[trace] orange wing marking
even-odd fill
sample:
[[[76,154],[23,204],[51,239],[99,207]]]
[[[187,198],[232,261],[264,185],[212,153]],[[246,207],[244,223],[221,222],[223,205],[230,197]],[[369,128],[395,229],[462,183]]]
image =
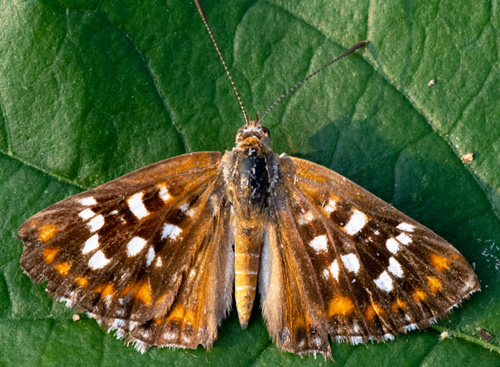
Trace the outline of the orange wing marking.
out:
[[[450,259],[440,255],[436,254],[431,254],[430,259],[430,260],[432,264],[438,271],[442,272],[448,269],[450,263]]]
[[[56,226],[53,223],[49,223],[39,228],[39,240],[43,242],[48,242],[57,232],[58,231]]]
[[[335,315],[342,315],[344,316],[351,313],[355,312],[355,306],[351,298],[340,295],[336,295],[331,301],[329,307],[329,316],[331,317]]]
[[[74,279],[75,283],[81,287],[87,287],[88,283],[88,279],[82,276],[75,276]]]
[[[367,308],[365,312],[365,313],[367,320],[371,321],[372,320],[378,315],[382,315],[384,311],[383,310],[383,309],[379,307],[376,303],[372,302]]]
[[[429,288],[431,291],[431,292],[435,293],[441,290],[442,288],[442,282],[439,278],[432,276],[427,276],[427,281]]]
[[[59,263],[54,266],[55,270],[59,272],[58,273],[64,276],[67,276],[69,272],[70,267],[70,263],[68,262],[62,262],[64,263]]]
[[[53,262],[56,256],[59,251],[60,250],[56,248],[46,247],[43,250],[43,257],[45,262],[49,263],[49,264]]]
[[[393,304],[392,306],[392,310],[393,312],[397,312],[400,309],[404,308],[406,306],[406,302],[398,298]]]
[[[427,296],[427,294],[423,291],[419,289],[415,290],[412,296],[414,302],[419,302],[425,300]]]

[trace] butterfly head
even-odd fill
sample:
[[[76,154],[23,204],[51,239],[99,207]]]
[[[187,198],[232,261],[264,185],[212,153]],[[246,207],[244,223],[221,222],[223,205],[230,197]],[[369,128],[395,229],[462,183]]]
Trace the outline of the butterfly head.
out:
[[[270,132],[268,128],[262,125],[258,119],[252,120],[251,118],[245,125],[238,130],[236,137],[236,143],[239,148],[242,148],[254,146],[268,146],[269,144]]]

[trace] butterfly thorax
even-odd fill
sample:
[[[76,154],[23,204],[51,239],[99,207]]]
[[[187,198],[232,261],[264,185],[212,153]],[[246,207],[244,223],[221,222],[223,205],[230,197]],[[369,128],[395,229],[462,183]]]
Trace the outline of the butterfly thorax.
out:
[[[229,195],[236,215],[251,227],[256,226],[261,218],[267,211],[269,194],[278,174],[277,164],[278,160],[276,156],[269,146],[269,130],[255,122],[250,122],[238,130],[236,141],[236,147],[231,151],[226,153],[223,159],[223,168],[225,180],[229,191]]]
[[[236,141],[236,147],[231,151],[225,154],[222,165],[229,198],[232,204],[232,223],[234,227],[235,255],[235,290],[236,304],[241,325],[246,328],[255,297],[260,256],[265,227],[269,213],[269,200],[273,185],[278,176],[278,158],[269,147],[269,131],[258,123],[250,122],[238,130]]]

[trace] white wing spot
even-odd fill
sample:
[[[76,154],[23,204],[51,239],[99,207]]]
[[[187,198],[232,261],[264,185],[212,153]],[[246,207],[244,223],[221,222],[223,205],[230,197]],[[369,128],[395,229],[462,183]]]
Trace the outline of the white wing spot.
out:
[[[84,255],[98,248],[99,246],[99,238],[98,234],[96,234],[94,235],[85,241],[84,246],[82,250],[82,254],[84,254]]]
[[[113,215],[119,214],[118,213],[118,211],[116,210],[114,210],[109,213]]]
[[[91,233],[92,233],[100,229],[104,225],[105,221],[103,216],[102,215],[98,215],[96,216],[88,222],[88,225]]]
[[[163,183],[164,184],[160,184],[157,186],[159,189],[159,195],[161,199],[165,202],[167,202],[171,197],[165,184]]]
[[[83,210],[78,214],[83,220],[87,220],[95,216],[95,213],[89,208],[87,208]]]
[[[147,257],[146,266],[150,266],[152,262],[153,261],[155,256],[155,252],[152,246],[150,246],[148,252]]]
[[[323,276],[326,280],[327,278],[328,280],[330,273],[327,269],[324,269],[323,272]]]
[[[404,233],[400,233],[396,238],[399,242],[405,245],[407,245],[412,242],[412,240],[409,236]]]
[[[138,219],[142,219],[150,214],[146,207],[145,206],[142,199],[144,195],[144,194],[143,190],[129,197],[127,200],[128,205],[130,210]]]
[[[303,224],[310,223],[314,218],[314,217],[312,213],[308,211],[304,215],[300,217],[298,221],[300,225],[305,225]]]
[[[403,275],[403,271],[401,266],[397,260],[393,257],[392,256],[389,260],[389,266],[388,268],[389,272],[390,272],[397,277],[401,278]]]
[[[179,208],[184,214],[188,211],[189,207],[189,204],[186,203],[181,206]]]
[[[127,245],[127,256],[131,257],[137,255],[145,246],[147,242],[145,239],[136,236],[131,239]]]
[[[386,242],[386,246],[389,251],[394,254],[395,254],[398,252],[399,248],[399,243],[393,238],[389,238]]]
[[[415,227],[409,223],[403,222],[396,227],[397,228],[403,231],[409,232],[413,232]]]
[[[329,200],[328,204],[322,209],[328,213],[332,213],[336,208],[336,201],[332,200]]]
[[[89,197],[80,199],[79,201],[81,205],[87,206],[96,205],[97,203],[98,202],[94,199],[95,198],[91,196]]]
[[[163,230],[161,238],[162,240],[166,238],[167,237],[171,238],[172,240],[176,240],[181,233],[182,233],[182,229],[175,225],[171,224],[165,224]]]
[[[379,277],[374,281],[377,286],[382,290],[388,292],[390,292],[393,288],[393,282],[387,271],[383,271]]]
[[[110,262],[110,259],[107,259],[102,251],[97,251],[89,260],[88,264],[90,268],[94,270],[103,268],[104,267]]]
[[[330,271],[335,279],[338,281],[339,274],[339,270],[338,261],[336,260],[334,260],[331,265],[330,267]]]
[[[162,262],[161,257],[158,256],[156,260],[155,265],[156,267],[160,267],[162,266]]]
[[[341,255],[341,258],[347,270],[356,274],[359,271],[360,265],[359,261],[357,257],[354,253],[352,253],[345,255]]]
[[[320,251],[327,252],[328,250],[327,246],[328,242],[326,235],[322,235],[316,237],[312,240],[309,242],[309,246],[313,248],[318,254]]]
[[[366,224],[368,220],[367,216],[363,213],[356,209],[354,209],[351,217],[349,221],[344,228],[347,234],[352,235],[353,235],[359,232]]]
[[[306,222],[310,223],[314,218],[313,214],[309,211],[304,214],[304,219],[305,217]]]

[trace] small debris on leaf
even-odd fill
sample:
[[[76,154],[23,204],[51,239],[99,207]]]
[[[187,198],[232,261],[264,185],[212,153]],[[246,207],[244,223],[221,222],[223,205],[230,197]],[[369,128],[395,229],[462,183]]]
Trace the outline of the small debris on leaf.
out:
[[[440,335],[439,337],[440,341],[444,341],[442,340],[446,339],[450,337],[450,335],[447,331],[443,331]]]
[[[467,163],[473,160],[474,158],[474,157],[473,153],[467,153],[463,155],[462,154],[461,160],[463,164]]]
[[[482,339],[487,342],[490,342],[493,338],[492,334],[487,331],[483,329],[479,328],[478,333],[478,334],[481,338]]]

